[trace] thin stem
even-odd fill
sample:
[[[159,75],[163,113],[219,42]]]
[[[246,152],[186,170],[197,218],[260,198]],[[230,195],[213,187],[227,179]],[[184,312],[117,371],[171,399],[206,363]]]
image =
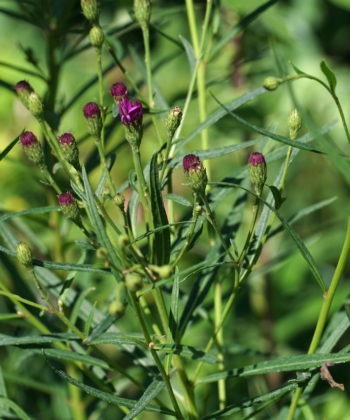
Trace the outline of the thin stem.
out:
[[[184,419],[178,404],[171,385],[170,380],[168,376],[165,371],[161,361],[156,351],[152,347],[152,343],[150,335],[148,331],[148,328],[145,322],[143,314],[140,308],[139,302],[137,298],[134,293],[130,293],[134,306],[136,313],[138,319],[148,346],[150,350],[152,356],[155,362],[164,381],[178,419]]]
[[[350,251],[350,216],[348,220],[346,235],[340,255],[337,265],[328,290],[324,294],[324,299],[322,304],[312,340],[309,347],[307,354],[314,354],[322,337],[322,336],[334,296],[345,268]],[[300,397],[303,391],[303,387],[299,387],[294,393],[288,415],[287,420],[292,420],[294,417]]]
[[[258,217],[260,205],[260,201],[256,196],[255,201],[252,210],[253,215],[250,228],[249,229],[245,244],[239,257],[239,263],[240,265],[246,256],[249,250],[254,233]]]
[[[51,187],[55,190],[57,194],[61,194],[62,192],[62,191],[53,178],[49,171],[47,167],[46,166],[41,168],[41,171],[47,180]]]
[[[219,362],[218,366],[220,371],[223,371],[225,367],[224,362],[223,345],[224,347],[223,332],[223,328],[218,329],[221,321],[222,307],[222,288],[221,284],[218,280],[215,286],[214,303],[215,330],[218,330],[217,337],[218,357]],[[224,409],[226,404],[226,396],[225,379],[223,379],[218,381],[219,409]]]

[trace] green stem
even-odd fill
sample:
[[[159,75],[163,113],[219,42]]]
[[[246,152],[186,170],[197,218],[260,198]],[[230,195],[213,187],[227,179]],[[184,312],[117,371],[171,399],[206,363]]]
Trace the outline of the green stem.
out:
[[[156,351],[152,347],[152,341],[149,333],[148,328],[145,322],[143,314],[140,308],[139,302],[137,298],[134,293],[130,293],[134,306],[136,313],[138,319],[148,346],[150,350],[152,356],[155,362],[164,381],[178,419],[184,419],[178,404],[171,385],[169,377],[166,373],[163,366],[161,361]]]
[[[246,256],[249,250],[250,246],[254,233],[258,217],[260,205],[260,201],[256,196],[255,201],[255,202],[252,209],[253,215],[251,225],[249,229],[245,244],[239,257],[239,264],[241,264]]]
[[[53,178],[46,166],[45,166],[41,168],[41,171],[49,183],[51,187],[55,190],[57,194],[61,194],[62,192],[62,191]]]
[[[345,268],[350,251],[350,216],[348,220],[346,235],[344,242],[337,265],[328,290],[324,294],[324,299],[322,304],[312,340],[309,347],[307,354],[314,354],[322,337],[322,336],[334,296]],[[298,405],[299,399],[303,391],[303,387],[299,387],[294,393],[288,415],[287,420],[291,420],[293,419]]]
[[[218,329],[221,321],[222,307],[222,288],[221,284],[218,280],[215,285],[214,300],[214,306],[215,326],[215,330],[219,330],[216,336],[217,345],[218,349],[218,358],[219,362],[218,366],[220,371],[224,371],[225,366],[224,363],[224,359],[223,348],[224,344],[223,335],[223,328]],[[225,380],[223,379],[218,381],[219,409],[224,409],[226,404],[226,395]]]

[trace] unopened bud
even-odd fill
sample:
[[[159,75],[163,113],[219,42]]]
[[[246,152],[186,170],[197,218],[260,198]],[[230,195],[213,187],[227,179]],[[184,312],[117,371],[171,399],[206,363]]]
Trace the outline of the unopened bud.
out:
[[[41,168],[45,168],[44,156],[42,148],[33,132],[28,131],[23,133],[19,136],[19,140],[27,157]]]
[[[28,107],[28,104],[29,96],[33,91],[33,90],[29,83],[25,81],[21,81],[16,84],[15,89],[18,96],[22,103],[27,107]]]
[[[183,168],[188,180],[191,184],[192,189],[196,193],[204,194],[207,183],[207,176],[206,171],[198,156],[192,154],[188,154],[183,159]]]
[[[100,49],[102,47],[104,40],[104,34],[100,26],[96,25],[94,25],[90,30],[89,35],[90,41],[93,47]]]
[[[279,79],[275,77],[269,77],[265,79],[263,85],[264,88],[270,91],[276,90],[279,86],[281,83],[281,79]]]
[[[248,161],[249,165],[249,172],[251,181],[258,195],[262,194],[263,187],[266,181],[267,175],[267,171],[265,159],[263,154],[258,152],[253,152],[250,156]]]
[[[128,236],[126,234],[122,234],[118,236],[117,241],[118,244],[120,248],[128,247],[130,245],[130,241]]]
[[[70,133],[65,133],[58,137],[60,147],[62,151],[63,155],[67,161],[75,167],[80,169],[79,158],[79,151],[74,136]]]
[[[132,292],[135,292],[141,289],[142,289],[143,284],[142,277],[137,273],[127,273],[125,276],[125,284],[128,290]]]
[[[96,250],[96,256],[98,259],[107,260],[108,258],[108,252],[106,248],[102,247],[101,247]]]
[[[113,99],[118,100],[118,101],[123,99],[128,94],[127,89],[127,88],[124,83],[118,82],[117,82],[113,84],[110,89],[110,93],[113,98]]]
[[[29,247],[26,243],[21,242],[17,244],[16,252],[17,260],[18,260],[20,264],[24,265],[27,268],[32,268],[33,266],[32,259],[32,255],[31,251]]]
[[[33,116],[40,120],[42,119],[43,115],[43,104],[40,98],[37,94],[36,92],[32,91],[29,95],[27,105],[28,110],[33,114]]]
[[[126,305],[123,303],[119,301],[113,301],[109,306],[108,310],[109,314],[115,317],[120,317],[124,314],[126,309]]]
[[[292,140],[294,140],[297,138],[299,130],[301,129],[302,123],[301,117],[297,109],[293,109],[290,114],[289,116],[288,123],[289,131],[289,135]]]
[[[98,22],[99,16],[99,9],[97,0],[81,0],[81,5],[82,11],[86,19],[92,24]]]
[[[113,199],[116,205],[122,210],[124,210],[125,198],[122,194],[118,193],[114,196],[114,198]]]
[[[142,28],[147,27],[149,23],[151,14],[151,4],[150,0],[134,0],[134,11],[136,19],[139,23]]]
[[[100,133],[102,128],[102,124],[101,113],[99,106],[94,102],[89,102],[91,103],[86,104],[83,109],[83,114],[87,121],[89,131],[92,136],[98,139],[100,137]]]
[[[166,126],[168,133],[169,138],[172,138],[174,135],[181,122],[182,116],[182,108],[178,107],[174,107],[174,108],[170,110],[166,121]]]
[[[173,271],[173,267],[170,265],[165,265],[161,266],[151,265],[150,267],[153,272],[159,276],[159,278],[164,279],[168,278],[172,275]]]
[[[71,192],[67,192],[57,196],[59,205],[60,205],[63,214],[67,217],[77,222],[80,218],[80,213],[78,205]]]

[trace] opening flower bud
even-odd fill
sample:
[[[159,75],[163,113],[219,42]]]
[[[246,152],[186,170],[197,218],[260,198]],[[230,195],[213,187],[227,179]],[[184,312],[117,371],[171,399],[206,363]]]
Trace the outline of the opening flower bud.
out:
[[[91,135],[96,138],[99,138],[102,127],[101,111],[100,110],[99,106],[94,102],[89,102],[84,106],[83,111],[84,116],[86,119],[88,124],[88,128]]]
[[[90,30],[89,35],[90,41],[92,46],[99,49],[102,47],[104,40],[104,34],[100,26],[96,25],[94,25]]]
[[[19,140],[27,157],[41,168],[45,167],[44,156],[42,148],[35,135],[30,131],[28,131],[23,133],[19,136]]]
[[[265,159],[263,154],[258,152],[254,152],[250,154],[248,162],[249,164],[249,172],[251,181],[254,186],[256,192],[259,196],[262,193],[263,187],[266,181],[267,175],[267,171]]]
[[[172,138],[174,135],[181,122],[182,116],[182,108],[178,107],[173,107],[169,112],[166,122],[166,126],[168,133],[169,138]]]
[[[67,217],[77,222],[80,218],[80,214],[78,205],[76,201],[71,192],[67,192],[57,196],[59,205],[60,205],[62,213]]]
[[[18,96],[22,103],[27,107],[28,107],[28,104],[29,96],[33,91],[33,90],[29,83],[25,81],[20,81],[15,85],[15,89]]]
[[[198,156],[190,154],[183,157],[183,168],[188,180],[191,184],[192,189],[195,193],[204,194],[207,183],[207,176],[206,171]]]
[[[270,91],[276,90],[279,86],[281,83],[281,79],[279,79],[275,77],[269,77],[265,79],[263,85],[264,88]]]
[[[143,285],[142,278],[139,274],[135,273],[127,273],[125,276],[125,284],[128,290],[132,292],[136,292],[141,289]]]
[[[125,95],[126,97],[128,93],[127,90],[127,88],[124,83],[118,82],[117,82],[113,84],[110,89],[111,97],[112,95],[113,99],[118,100],[118,101],[124,99]]]
[[[290,114],[289,116],[288,123],[289,131],[289,135],[292,140],[294,140],[297,138],[300,128],[301,130],[302,122],[301,117],[297,109],[293,109]]]
[[[82,11],[85,17],[90,23],[94,23],[98,22],[99,16],[99,9],[97,0],[81,0],[81,5]]]
[[[66,160],[76,168],[80,168],[79,159],[79,152],[74,136],[70,133],[65,133],[58,137],[58,138],[61,150]]]
[[[32,255],[31,251],[29,247],[26,243],[21,242],[17,244],[16,252],[17,260],[18,260],[20,264],[24,265],[27,268],[32,268],[33,266],[32,259]]]
[[[139,146],[142,136],[142,131],[143,109],[142,104],[137,100],[133,102],[129,100],[130,99],[126,96],[118,102],[118,109],[121,119],[122,124],[125,126],[125,135],[127,140],[131,146]]]

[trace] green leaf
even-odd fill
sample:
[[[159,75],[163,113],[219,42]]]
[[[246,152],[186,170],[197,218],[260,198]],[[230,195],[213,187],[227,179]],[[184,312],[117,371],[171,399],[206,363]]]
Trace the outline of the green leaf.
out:
[[[178,274],[178,270],[176,267],[176,272],[174,278],[172,290],[171,299],[169,318],[169,329],[170,333],[169,336],[169,340],[173,343],[177,340],[177,336],[179,317],[179,295],[180,289],[179,285],[180,281],[180,278]]]
[[[39,214],[46,213],[54,211],[60,211],[60,207],[58,206],[45,206],[47,207],[43,207],[33,208],[21,211],[8,213],[4,214],[5,215],[0,216],[0,223],[4,221],[14,217],[26,215]]]
[[[98,366],[105,369],[109,369],[108,364],[104,361],[95,357],[67,350],[61,349],[47,349],[43,350],[37,350],[33,352],[39,353],[43,353],[46,357],[71,362],[79,362],[91,366]]]
[[[305,72],[301,70],[291,62],[290,63],[291,65],[297,74],[303,75],[307,75],[307,73],[305,73]]]
[[[192,203],[186,199],[181,196],[180,196],[176,194],[170,193],[163,196],[164,199],[171,200],[177,202],[177,203],[186,207],[192,207]]]
[[[217,357],[204,351],[191,346],[176,344],[155,344],[154,350],[160,351],[164,352],[168,354],[176,354],[188,359],[197,361],[201,361],[209,363],[217,363],[218,361]]]
[[[128,335],[119,334],[107,332],[96,338],[90,341],[91,344],[110,344],[118,346],[125,345],[131,345],[139,347],[144,349],[148,348],[146,344],[142,339]]]
[[[139,401],[119,397],[115,395],[105,392],[91,386],[89,386],[69,376],[63,371],[56,368],[50,364],[50,366],[53,370],[57,374],[64,379],[69,383],[76,386],[81,389],[86,393],[106,402],[110,404],[120,406],[124,406],[129,408],[133,408]],[[154,412],[161,413],[174,416],[175,414],[174,412],[159,406],[151,405],[145,405],[142,410]]]
[[[196,127],[196,129],[185,138],[180,140],[176,143],[178,147],[182,146],[186,144],[198,135],[201,131],[210,127],[213,125],[226,115],[230,111],[234,110],[240,107],[246,103],[267,92],[262,86],[256,89],[246,93],[227,104],[224,110],[222,106],[216,111],[211,114],[207,119]]]
[[[270,188],[271,192],[273,195],[275,203],[275,208],[278,209],[280,208],[283,203],[286,199],[286,198],[282,196],[280,190],[276,187],[272,185],[267,186]]]
[[[93,266],[89,264],[79,264],[59,263],[55,262],[43,261],[35,259],[33,259],[33,263],[34,265],[56,270],[71,271],[88,272],[102,274],[111,274],[111,271],[108,269],[98,268]]]
[[[6,398],[7,398],[7,392],[5,384],[1,366],[0,367],[0,396]],[[4,416],[9,414],[8,409],[8,404],[7,406],[5,402],[4,404],[0,398],[0,416]]]
[[[187,57],[190,67],[191,74],[193,74],[195,69],[196,63],[196,59],[194,51],[192,46],[188,40],[184,37],[180,35],[180,39],[184,47]]]
[[[226,416],[232,415],[236,413],[242,413],[244,409],[250,408],[255,406],[259,404],[266,406],[276,402],[289,392],[297,388],[298,385],[296,383],[292,383],[268,393],[262,395],[236,404],[231,404],[227,406],[223,409],[210,414],[202,420],[208,420],[215,419]]]
[[[91,222],[95,229],[98,238],[101,245],[107,249],[109,257],[114,265],[119,268],[121,264],[113,246],[108,236],[103,223],[102,219],[99,214],[96,204],[94,195],[89,182],[85,168],[84,166],[82,169],[82,174],[85,192],[86,194],[86,201]]]
[[[0,334],[0,346],[6,346],[39,345],[65,341],[76,340],[79,338],[74,334],[70,334],[60,335],[58,334],[48,335],[28,336],[16,337]]]
[[[156,379],[152,381],[152,382],[147,388],[143,394],[135,405],[132,409],[123,419],[124,420],[129,420],[133,419],[144,410],[148,403],[152,401],[162,390],[163,389],[165,384],[164,382],[157,379]]]
[[[152,157],[150,167],[150,192],[153,221],[154,229],[168,225],[168,221],[164,206],[159,180],[157,161],[157,154],[155,153]],[[170,229],[166,228],[154,233],[153,240],[153,248],[154,256],[153,262],[159,266],[168,264],[170,257]]]
[[[6,157],[6,156],[18,142],[18,137],[17,137],[12,141],[11,141],[9,145],[0,153],[0,161]]]
[[[337,81],[336,77],[334,73],[328,66],[325,61],[322,61],[320,65],[320,67],[322,71],[328,80],[329,86],[332,92],[334,92],[336,87]]]
[[[20,419],[25,420],[33,420],[22,410],[23,409],[16,404],[16,403],[11,400],[7,398],[3,397],[0,396],[0,406],[7,406],[16,413],[16,414]]]
[[[198,380],[198,383],[205,383],[216,382],[220,380],[235,377],[244,377],[257,375],[261,375],[273,372],[282,372],[315,369],[321,367],[323,363],[327,361],[335,363],[345,363],[350,361],[350,354],[336,353],[331,353],[329,354],[321,354],[299,355],[289,357],[270,361],[265,361],[240,368],[231,369],[223,372],[220,372],[203,377]]]

